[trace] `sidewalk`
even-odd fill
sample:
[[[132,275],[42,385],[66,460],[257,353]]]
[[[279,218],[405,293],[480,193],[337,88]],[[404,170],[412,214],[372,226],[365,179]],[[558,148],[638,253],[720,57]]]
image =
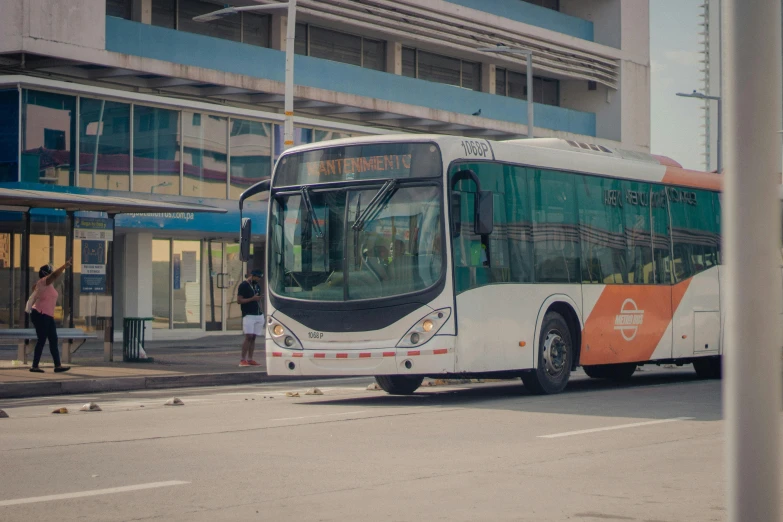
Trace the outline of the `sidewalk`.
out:
[[[155,362],[122,363],[122,343],[115,343],[114,362],[103,362],[103,343],[88,342],[72,355],[71,371],[63,373],[54,373],[48,346],[44,348],[41,366],[46,372],[42,374],[29,372],[30,365],[16,366],[12,362],[16,357],[16,346],[0,346],[0,399],[97,392],[257,383],[293,379],[288,377],[270,377],[266,373],[263,339],[258,339],[254,359],[261,365],[253,367],[239,367],[242,338],[241,333],[220,333],[184,340],[158,340],[145,342],[145,351]]]

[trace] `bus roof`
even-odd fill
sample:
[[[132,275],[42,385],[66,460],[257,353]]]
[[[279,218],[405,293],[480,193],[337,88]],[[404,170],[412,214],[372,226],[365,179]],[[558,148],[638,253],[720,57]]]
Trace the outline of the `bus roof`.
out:
[[[462,145],[465,141],[486,143],[490,146],[494,160],[535,167],[585,173],[653,183],[662,183],[686,187],[721,191],[723,175],[686,169],[670,158],[636,151],[557,138],[542,138],[498,141],[447,135],[425,134],[394,134],[340,139],[297,146],[287,150],[285,154],[336,146],[346,146],[364,143],[434,142],[439,145],[447,162],[455,160],[473,160],[477,158],[467,156]]]

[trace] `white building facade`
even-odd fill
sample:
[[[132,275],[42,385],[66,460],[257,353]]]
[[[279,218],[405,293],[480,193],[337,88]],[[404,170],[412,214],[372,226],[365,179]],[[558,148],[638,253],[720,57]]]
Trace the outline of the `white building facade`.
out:
[[[207,23],[195,23],[193,17],[224,7],[224,2],[208,0],[3,0],[0,17],[0,186],[85,194],[120,195],[221,206],[229,211],[225,216],[173,215],[117,216],[108,270],[114,272],[115,288],[82,286],[80,241],[74,248],[76,283],[61,293],[57,321],[99,330],[107,317],[151,317],[155,329],[235,330],[241,327],[235,289],[249,267],[238,261],[236,199],[245,188],[269,175],[282,148],[285,36],[286,16],[247,13]],[[535,106],[535,137],[556,137],[643,152],[650,147],[649,6],[645,0],[298,0],[295,52],[295,134],[298,143],[369,134],[430,132],[501,139],[526,137],[528,97]],[[0,327],[19,326],[24,299],[24,283],[41,263],[65,261],[66,216],[56,210],[32,212],[28,224],[14,211],[0,215]],[[524,56],[483,53],[479,48],[500,45],[533,51],[534,92],[526,93]],[[232,5],[270,4],[276,0],[236,0]]]

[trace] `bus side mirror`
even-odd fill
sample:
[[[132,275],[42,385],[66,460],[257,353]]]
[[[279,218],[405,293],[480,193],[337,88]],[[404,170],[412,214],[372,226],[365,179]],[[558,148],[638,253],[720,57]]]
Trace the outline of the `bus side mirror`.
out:
[[[476,212],[474,226],[474,232],[478,235],[488,235],[492,234],[494,225],[494,203],[492,191],[478,191],[476,198]]]
[[[240,236],[240,260],[243,262],[248,262],[250,258],[251,231],[252,229],[251,218],[242,218]]]
[[[461,194],[455,191],[451,193],[451,205],[452,227],[452,237],[459,237],[461,228]]]

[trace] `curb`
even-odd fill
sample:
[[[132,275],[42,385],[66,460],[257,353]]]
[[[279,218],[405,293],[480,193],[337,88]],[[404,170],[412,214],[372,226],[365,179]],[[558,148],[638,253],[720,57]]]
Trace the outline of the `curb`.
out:
[[[30,382],[0,384],[0,399],[43,397],[44,396],[123,391],[146,390],[192,387],[220,386],[263,383],[305,380],[312,380],[319,377],[310,376],[302,377],[270,376],[263,372],[245,373],[238,373],[196,374],[171,376],[136,376],[128,377],[85,379],[62,381]]]

